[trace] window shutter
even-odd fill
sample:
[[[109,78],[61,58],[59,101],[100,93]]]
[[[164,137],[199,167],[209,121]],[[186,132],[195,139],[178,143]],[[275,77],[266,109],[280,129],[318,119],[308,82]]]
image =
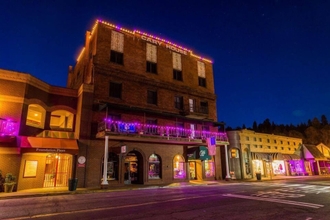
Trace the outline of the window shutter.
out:
[[[204,78],[205,78],[205,63],[198,61],[197,62],[198,72],[198,76]]]
[[[172,53],[173,65],[173,69],[180,70],[181,72],[182,68],[181,59],[181,55],[177,53],[173,52]]]
[[[152,62],[157,63],[157,47],[155,45],[147,43],[146,46],[147,44],[146,51],[146,57],[147,61],[148,61]]]
[[[124,43],[124,35],[118,32],[114,31],[112,31],[111,38],[111,50],[112,50],[123,53]]]

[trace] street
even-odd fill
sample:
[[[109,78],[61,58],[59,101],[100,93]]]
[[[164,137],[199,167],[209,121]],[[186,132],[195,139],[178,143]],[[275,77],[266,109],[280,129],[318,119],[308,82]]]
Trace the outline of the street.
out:
[[[67,195],[59,195],[0,200],[0,219],[27,219],[31,218],[44,219],[159,219],[265,219],[329,219],[330,203],[330,178],[299,179],[253,182],[239,182],[223,183],[208,185],[177,187],[149,188],[143,189],[120,191],[112,191],[100,193],[90,193]]]

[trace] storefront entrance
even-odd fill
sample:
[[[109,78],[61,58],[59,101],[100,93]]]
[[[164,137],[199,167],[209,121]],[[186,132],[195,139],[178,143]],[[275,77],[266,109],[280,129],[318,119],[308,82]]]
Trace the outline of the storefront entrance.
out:
[[[68,183],[68,180],[71,176],[72,156],[68,154],[49,154],[46,156],[45,165],[45,170],[43,187],[66,187]]]
[[[128,153],[125,158],[124,171],[124,183],[127,184],[135,184],[142,183],[143,175],[143,171],[142,173],[143,167],[143,163],[142,157],[140,153],[136,151],[132,151]]]
[[[190,180],[195,180],[197,179],[196,172],[196,162],[194,161],[190,161],[189,164],[189,174],[190,174],[189,176]]]

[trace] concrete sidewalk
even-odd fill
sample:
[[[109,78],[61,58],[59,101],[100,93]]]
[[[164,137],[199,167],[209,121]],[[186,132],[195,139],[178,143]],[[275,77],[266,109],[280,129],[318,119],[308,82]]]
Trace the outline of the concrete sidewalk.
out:
[[[8,193],[0,192],[0,200],[14,198],[36,197],[40,196],[63,195],[91,193],[128,190],[148,189],[157,188],[182,187],[190,186],[207,185],[217,185],[237,183],[250,182],[274,181],[279,180],[284,180],[306,178],[310,178],[310,179],[319,177],[321,176],[275,176],[271,178],[262,177],[261,180],[252,179],[244,180],[222,180],[206,181],[192,180],[188,182],[184,182],[168,184],[148,185],[136,185],[110,186],[112,187],[107,189],[93,188],[78,188],[74,191],[69,191],[68,187],[40,188],[21,190],[16,192]]]

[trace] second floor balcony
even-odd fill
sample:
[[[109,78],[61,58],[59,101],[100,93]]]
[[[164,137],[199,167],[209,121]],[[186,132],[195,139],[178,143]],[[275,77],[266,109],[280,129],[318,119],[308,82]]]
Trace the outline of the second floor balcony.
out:
[[[119,135],[124,135],[136,138],[153,138],[171,141],[175,140],[177,143],[184,142],[193,142],[200,143],[205,142],[207,138],[213,138],[216,140],[216,144],[219,145],[229,144],[227,134],[224,132],[215,132],[202,130],[192,129],[188,129],[180,127],[172,126],[165,126],[155,125],[140,123],[134,123],[118,121],[108,120],[99,123],[97,137],[102,137],[106,135],[112,135],[110,136]]]

